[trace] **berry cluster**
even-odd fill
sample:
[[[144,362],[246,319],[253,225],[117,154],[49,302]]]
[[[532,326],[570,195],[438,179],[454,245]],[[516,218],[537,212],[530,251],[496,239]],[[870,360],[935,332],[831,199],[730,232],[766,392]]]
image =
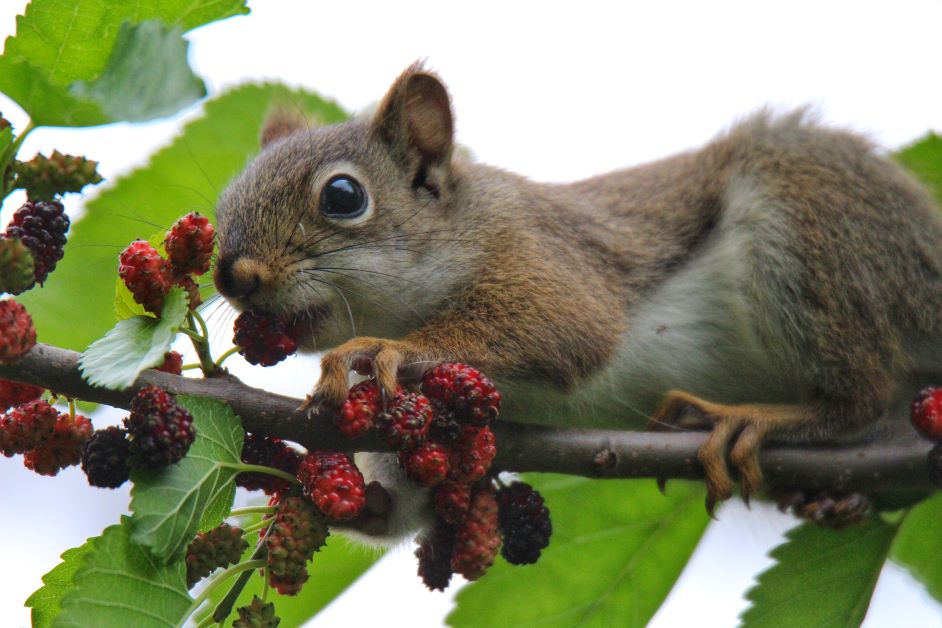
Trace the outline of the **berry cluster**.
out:
[[[241,456],[242,462],[246,464],[266,466],[278,469],[292,475],[296,475],[301,458],[297,451],[281,440],[277,438],[247,433],[244,440]],[[255,472],[242,472],[237,475],[235,481],[237,485],[250,490],[261,490],[270,495],[287,492],[291,488],[291,484],[283,479],[267,473]]]
[[[253,310],[246,310],[235,319],[233,343],[239,347],[239,352],[251,365],[273,366],[295,352],[297,348],[297,331],[292,321],[285,318]]]
[[[129,415],[124,422],[130,436],[130,455],[134,462],[150,468],[157,468],[176,463],[185,456],[195,437],[195,431],[192,425],[192,417],[189,412],[177,404],[174,398],[165,391],[155,386],[148,386],[140,390],[132,400]]]
[[[919,433],[924,437],[936,443],[935,447],[929,453],[927,462],[930,479],[937,486],[942,487],[942,388],[928,387],[921,391],[911,403],[911,422]]]
[[[130,469],[129,461],[130,455],[130,444],[127,431],[118,427],[111,426],[104,429],[97,430],[85,444],[81,457],[81,465],[90,485],[103,488],[117,488],[129,479]]]
[[[265,603],[258,596],[254,596],[252,601],[249,605],[236,609],[239,617],[232,624],[233,628],[277,628],[280,622],[280,618],[275,615],[275,608],[273,603]]]
[[[542,496],[529,485],[522,482],[513,482],[509,486],[503,487],[497,492],[497,500],[499,508],[499,520],[503,543],[500,554],[510,563],[519,565],[536,563],[542,550],[548,546],[552,528],[549,511],[545,506]]]
[[[528,485],[518,482],[496,491],[486,479],[496,452],[496,439],[489,425],[499,415],[501,397],[494,384],[478,370],[465,364],[444,363],[430,369],[422,376],[421,393],[399,390],[384,409],[377,382],[369,380],[353,386],[335,419],[339,431],[352,439],[376,430],[389,446],[398,451],[399,462],[408,477],[421,486],[431,488],[436,521],[433,531],[418,540],[419,575],[431,590],[444,590],[455,572],[472,581],[484,574],[503,545],[503,556],[513,564],[534,563],[548,543],[551,532],[550,516],[541,496]]]
[[[230,525],[225,522],[211,530],[199,533],[193,541],[188,546],[185,559],[187,570],[187,587],[191,588],[200,580],[206,577],[218,568],[222,568],[238,563],[248,546],[248,542],[243,538],[241,529]]]
[[[350,458],[343,452],[314,451],[302,458],[298,467],[297,476],[303,490],[322,514],[332,521],[342,521],[358,515],[365,505],[365,483],[362,474]]]
[[[267,550],[267,572],[269,584],[283,595],[296,595],[309,576],[305,565],[325,543],[329,533],[324,515],[319,512],[309,500],[297,495],[291,495],[280,498],[273,498],[276,507],[273,522],[264,538]]]
[[[189,308],[194,308],[201,303],[198,287],[193,277],[201,275],[208,271],[213,250],[215,235],[214,229],[207,219],[196,212],[191,212],[176,221],[162,242],[169,258],[164,258],[156,248],[144,240],[136,240],[126,247],[119,257],[119,275],[133,296],[135,301],[154,314],[159,314],[165,298],[174,285],[182,287],[189,294]]]
[[[182,375],[183,357],[178,351],[169,351],[165,353],[163,362],[159,366],[153,367],[157,370],[176,375]]]
[[[496,453],[495,437],[488,424],[499,415],[500,395],[493,383],[477,369],[460,363],[443,363],[424,373],[420,393],[399,389],[384,409],[378,385],[371,379],[352,387],[335,420],[339,431],[350,437],[359,437],[375,429],[388,445],[397,451],[400,465],[408,477],[421,486],[434,488],[433,497],[438,522],[434,532],[419,546],[420,573],[430,588],[444,589],[453,571],[475,580],[491,565],[500,545],[494,489],[475,486],[486,477]]]
[[[33,287],[35,283],[35,266],[32,251],[18,239],[0,237],[0,291],[14,295],[20,294]]]
[[[63,257],[66,234],[70,226],[70,219],[65,213],[62,203],[55,200],[34,202],[28,201],[14,212],[13,218],[3,235],[4,238],[19,240],[30,251],[33,263],[34,280],[42,286],[49,273],[53,271],[57,263]],[[18,272],[24,272],[21,265]],[[24,260],[19,264],[28,264]]]
[[[97,162],[89,160],[83,156],[64,155],[55,149],[50,157],[39,154],[27,162],[14,162],[14,171],[16,176],[15,187],[26,189],[29,200],[50,201],[58,195],[73,192],[80,192],[85,186],[99,183],[103,180],[97,171]]]
[[[24,306],[13,300],[0,300],[0,363],[11,363],[26,353],[36,344],[36,333],[32,319]]]
[[[36,398],[17,405],[8,413],[0,417],[0,453],[8,457],[19,454],[23,454],[25,467],[43,475],[54,476],[62,469],[79,463],[84,445],[93,432],[91,422],[85,417],[68,413],[61,413],[47,402]]]
[[[40,387],[15,382],[7,380],[0,380],[0,412],[5,411],[12,407],[20,405],[30,401],[37,400],[42,396],[44,389]]]

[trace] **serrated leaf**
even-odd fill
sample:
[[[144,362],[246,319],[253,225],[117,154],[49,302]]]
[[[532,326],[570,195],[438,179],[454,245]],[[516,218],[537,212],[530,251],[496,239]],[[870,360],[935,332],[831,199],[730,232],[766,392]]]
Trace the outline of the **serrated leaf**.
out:
[[[541,492],[551,513],[554,537],[536,564],[529,566],[510,566],[501,559],[483,577],[457,593],[457,607],[446,620],[455,627],[491,625],[512,626],[644,626],[659,608],[694,550],[709,520],[703,506],[703,488],[696,483],[672,482],[666,496],[660,494],[653,482],[634,480],[592,480],[564,476],[530,475],[525,479]]]
[[[114,181],[114,185],[89,202],[84,215],[73,223],[64,256],[42,290],[31,290],[17,298],[29,309],[43,342],[80,351],[107,332],[114,324],[113,292],[118,252],[133,240],[150,234],[153,227],[141,225],[170,225],[189,210],[197,209],[212,221],[217,195],[258,150],[259,129],[265,114],[274,102],[289,103],[325,122],[340,122],[347,116],[337,105],[309,92],[297,91],[276,85],[251,85],[241,87],[206,102],[204,117],[190,122],[171,144],[154,155],[148,165]],[[74,303],[82,303],[82,316],[75,317]]]
[[[169,291],[162,308],[160,318],[137,316],[120,321],[104,337],[93,343],[81,354],[79,364],[83,377],[93,385],[119,390],[129,387],[144,369],[161,364],[164,354],[168,351],[176,333],[185,319],[188,310],[186,293],[178,286]]]
[[[127,98],[113,102],[122,85],[121,78],[131,80],[125,85],[128,94],[133,94],[140,77],[118,71],[137,61],[124,58],[131,52],[138,53],[131,40],[155,42],[153,35],[137,35],[117,46],[123,23],[134,25],[151,20],[160,20],[169,27],[185,31],[212,21],[247,12],[244,0],[154,0],[144,3],[115,0],[32,0],[23,15],[17,18],[17,33],[6,40],[0,63],[0,90],[18,102],[37,124],[59,126],[86,126],[116,121],[127,113],[118,105]],[[176,50],[169,55],[153,54],[156,48],[151,47],[146,74],[154,80],[149,90],[181,93],[178,84],[182,76],[190,71]],[[104,76],[102,87],[79,94],[72,92],[76,84],[94,84]],[[166,114],[166,104],[152,109],[150,117]]]
[[[939,528],[942,519],[942,493],[936,493],[911,509],[900,526],[892,547],[891,556],[893,560],[907,569],[914,577],[925,585],[928,593],[942,603],[942,539]]]
[[[184,619],[193,601],[187,592],[185,562],[181,560],[169,565],[162,565],[130,541],[130,521],[124,516],[121,524],[107,527],[100,536],[89,540],[86,544],[88,548],[77,561],[78,566],[71,578],[71,589],[61,598],[61,609],[51,623],[56,628],[86,628],[90,626],[132,626],[139,628],[175,626]]]
[[[63,562],[58,565],[42,577],[44,586],[37,590],[26,600],[25,605],[31,609],[32,628],[48,628],[60,611],[62,597],[72,589],[74,576],[80,566],[82,560],[91,550],[91,540],[79,547],[66,550],[61,556]]]
[[[366,548],[333,534],[328,539],[326,546],[317,552],[308,566],[310,577],[299,595],[293,596],[275,595],[269,588],[268,601],[274,602],[278,616],[281,620],[278,628],[299,628],[340,595],[383,555],[382,551]],[[264,579],[256,574],[249,581],[233,607],[238,608],[251,602],[253,595],[263,597],[265,586]],[[197,624],[210,615],[227,591],[221,588],[211,596],[208,604],[193,616]],[[247,550],[242,560],[247,560],[255,547]],[[231,625],[234,616],[230,616],[225,625]]]
[[[146,317],[151,316],[142,305],[136,302],[131,292],[120,277],[115,280],[114,309],[115,318],[119,321],[139,316]]]
[[[131,505],[134,541],[144,546],[161,561],[168,561],[180,556],[198,531],[212,528],[219,524],[230,511],[235,492],[234,477],[238,471],[231,467],[240,463],[244,433],[239,419],[225,403],[212,399],[180,395],[176,400],[192,414],[196,437],[186,457],[178,463],[159,470],[137,469],[132,472],[133,487]]]
[[[77,98],[100,103],[102,110],[111,120],[144,121],[172,114],[206,95],[205,85],[192,71],[187,63],[188,46],[180,27],[168,27],[156,19],[137,24],[123,23],[114,45],[109,62],[100,76],[91,82],[79,82],[72,84],[71,91]]]
[[[743,628],[770,628],[800,626],[833,627],[858,627],[868,610],[871,597],[897,529],[878,517],[837,532],[810,524],[801,525],[788,533],[786,542],[772,550],[770,555],[777,563],[759,576],[757,583],[745,596],[752,604],[741,616]]]
[[[935,133],[930,132],[923,138],[897,152],[894,157],[930,187],[938,200],[942,203],[942,137]]]

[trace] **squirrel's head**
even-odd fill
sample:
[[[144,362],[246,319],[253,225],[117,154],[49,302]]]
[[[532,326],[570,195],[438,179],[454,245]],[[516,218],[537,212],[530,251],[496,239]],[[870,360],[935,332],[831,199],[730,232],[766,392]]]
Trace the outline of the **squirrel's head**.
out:
[[[222,195],[217,211],[219,256],[214,280],[220,293],[240,309],[256,309],[303,318],[310,335],[302,340],[302,347],[321,350],[355,335],[392,335],[416,327],[440,299],[444,283],[435,278],[454,255],[441,255],[454,239],[449,201],[455,193],[456,177],[453,171],[453,119],[448,93],[440,80],[417,64],[406,70],[395,82],[371,118],[315,128],[300,116],[281,112],[268,117],[261,134],[263,150]]]

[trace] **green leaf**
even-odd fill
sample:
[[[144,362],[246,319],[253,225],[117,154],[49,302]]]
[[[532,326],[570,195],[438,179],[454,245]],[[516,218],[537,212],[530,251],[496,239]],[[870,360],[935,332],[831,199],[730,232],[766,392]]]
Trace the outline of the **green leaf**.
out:
[[[232,467],[241,463],[241,453],[244,434],[240,420],[226,404],[215,399],[181,396],[176,400],[192,414],[196,437],[186,457],[178,463],[159,470],[137,469],[132,472],[133,487],[131,505],[134,541],[148,548],[155,557],[164,562],[178,558],[198,531],[212,528],[219,524],[230,511],[235,491],[234,477],[238,471]]]
[[[41,578],[45,585],[33,593],[25,602],[25,606],[32,608],[31,616],[33,628],[48,628],[60,611],[62,597],[70,591],[73,585],[73,579],[83,559],[91,550],[91,540],[79,547],[66,550],[61,556],[62,562]]]
[[[185,575],[186,567],[182,560],[169,565],[160,565],[142,549],[130,541],[130,521],[124,516],[121,524],[107,527],[101,536],[89,540],[70,561],[79,563],[71,578],[72,588],[61,598],[61,610],[51,624],[57,628],[99,626],[132,626],[140,628],[175,626],[183,620],[193,601],[187,592]]]
[[[123,280],[119,277],[115,282],[114,309],[115,318],[119,321],[136,317],[146,317],[150,316],[141,304],[136,302],[131,292],[127,287]]]
[[[903,521],[892,547],[891,556],[893,560],[907,569],[914,577],[925,585],[928,592],[938,601],[942,602],[942,537],[938,528],[942,520],[942,493],[937,493],[912,508]]]
[[[141,77],[127,72],[134,65],[146,61],[123,58],[129,54],[147,53],[146,75],[153,81],[148,87],[148,94],[163,92],[176,96],[148,109],[138,108],[135,120],[168,114],[170,100],[176,100],[178,107],[182,95],[194,96],[192,75],[179,51],[182,41],[169,48],[156,44],[161,38],[152,33],[122,31],[124,23],[132,25],[158,19],[177,32],[173,36],[180,40],[179,33],[218,19],[249,12],[243,0],[154,0],[144,3],[119,0],[32,0],[23,15],[17,18],[17,33],[6,40],[0,63],[0,89],[24,108],[37,125],[86,126],[116,121],[128,114],[129,96],[113,101],[124,85],[129,95],[140,86]],[[92,89],[101,80],[101,87]],[[122,78],[132,81],[122,84]]]
[[[310,576],[301,593],[295,596],[276,595],[269,588],[267,600],[275,603],[277,614],[281,620],[278,628],[297,628],[303,625],[343,592],[383,555],[382,551],[371,550],[355,544],[342,537],[333,535],[328,538],[327,545],[317,552],[308,567]],[[234,609],[251,603],[253,595],[263,596],[265,585],[263,578],[255,574],[237,599]],[[194,616],[195,624],[210,615],[227,592],[223,586],[211,596],[209,603]],[[255,547],[246,551],[243,560],[247,560]],[[231,625],[234,616],[230,616],[225,625]]]
[[[172,114],[206,95],[206,90],[202,81],[194,75],[187,63],[188,42],[182,38],[183,30],[177,27],[168,27],[156,19],[134,25],[127,23],[122,25],[109,62],[101,75],[94,82],[77,82],[71,86],[71,92],[79,98],[100,103],[105,114],[112,120],[143,121]]]
[[[777,563],[759,576],[757,584],[745,595],[753,604],[741,615],[743,628],[808,626],[825,627],[858,627],[868,610],[871,597],[897,529],[879,518],[838,531],[804,523],[787,534],[788,541],[774,549],[770,555]]]
[[[456,627],[489,625],[516,626],[645,626],[669,592],[699,540],[709,520],[703,508],[703,489],[698,483],[671,482],[667,496],[661,495],[653,482],[632,480],[592,480],[564,476],[534,475],[526,478],[544,497],[553,522],[553,538],[535,566],[511,566],[500,559],[484,577],[457,593],[457,608],[447,617],[448,624]]]
[[[204,117],[189,123],[171,144],[154,155],[148,165],[114,181],[114,185],[89,202],[84,215],[73,223],[63,258],[42,289],[35,289],[17,297],[31,312],[41,341],[80,351],[107,332],[114,325],[113,290],[116,273],[118,252],[135,239],[151,235],[154,225],[170,226],[178,217],[195,208],[214,221],[214,208],[218,194],[258,150],[259,131],[263,118],[274,102],[288,103],[326,123],[341,122],[346,116],[340,108],[314,94],[275,85],[251,85],[238,88],[206,103]],[[75,316],[76,304],[81,304],[81,316]]]
[[[929,186],[938,200],[942,203],[942,137],[935,133],[930,132],[926,136],[909,146],[902,149],[895,154],[896,159]]]
[[[81,355],[79,362],[83,377],[93,385],[119,390],[129,387],[144,369],[159,365],[170,347],[176,333],[185,319],[188,310],[186,293],[180,288],[174,286],[165,299],[159,319],[148,316],[136,316],[120,321],[104,337],[90,345]]]

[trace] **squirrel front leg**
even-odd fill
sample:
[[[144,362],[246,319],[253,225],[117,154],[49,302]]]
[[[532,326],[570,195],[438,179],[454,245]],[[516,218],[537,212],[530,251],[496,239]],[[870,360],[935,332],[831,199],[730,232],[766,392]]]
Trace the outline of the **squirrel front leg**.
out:
[[[337,407],[346,399],[351,371],[374,376],[387,398],[392,398],[399,382],[417,382],[426,370],[442,362],[459,361],[481,369],[498,382],[507,379],[543,382],[561,390],[571,389],[584,378],[599,369],[610,359],[623,324],[612,306],[593,308],[586,306],[590,301],[579,296],[575,282],[558,282],[543,278],[528,269],[515,273],[505,272],[498,276],[482,271],[480,284],[464,294],[464,299],[421,327],[396,340],[370,337],[356,337],[331,350],[322,358],[320,379],[306,405]],[[547,301],[547,308],[535,305],[533,296],[508,288],[522,282],[540,286],[539,295]]]
[[[305,406],[322,405],[333,408],[339,407],[347,397],[350,371],[355,371],[360,374],[374,376],[386,398],[393,399],[400,379],[409,380],[417,379],[428,368],[440,362],[455,358],[420,340],[408,338],[397,340],[369,337],[355,337],[325,354],[321,361],[321,371],[320,378]]]

